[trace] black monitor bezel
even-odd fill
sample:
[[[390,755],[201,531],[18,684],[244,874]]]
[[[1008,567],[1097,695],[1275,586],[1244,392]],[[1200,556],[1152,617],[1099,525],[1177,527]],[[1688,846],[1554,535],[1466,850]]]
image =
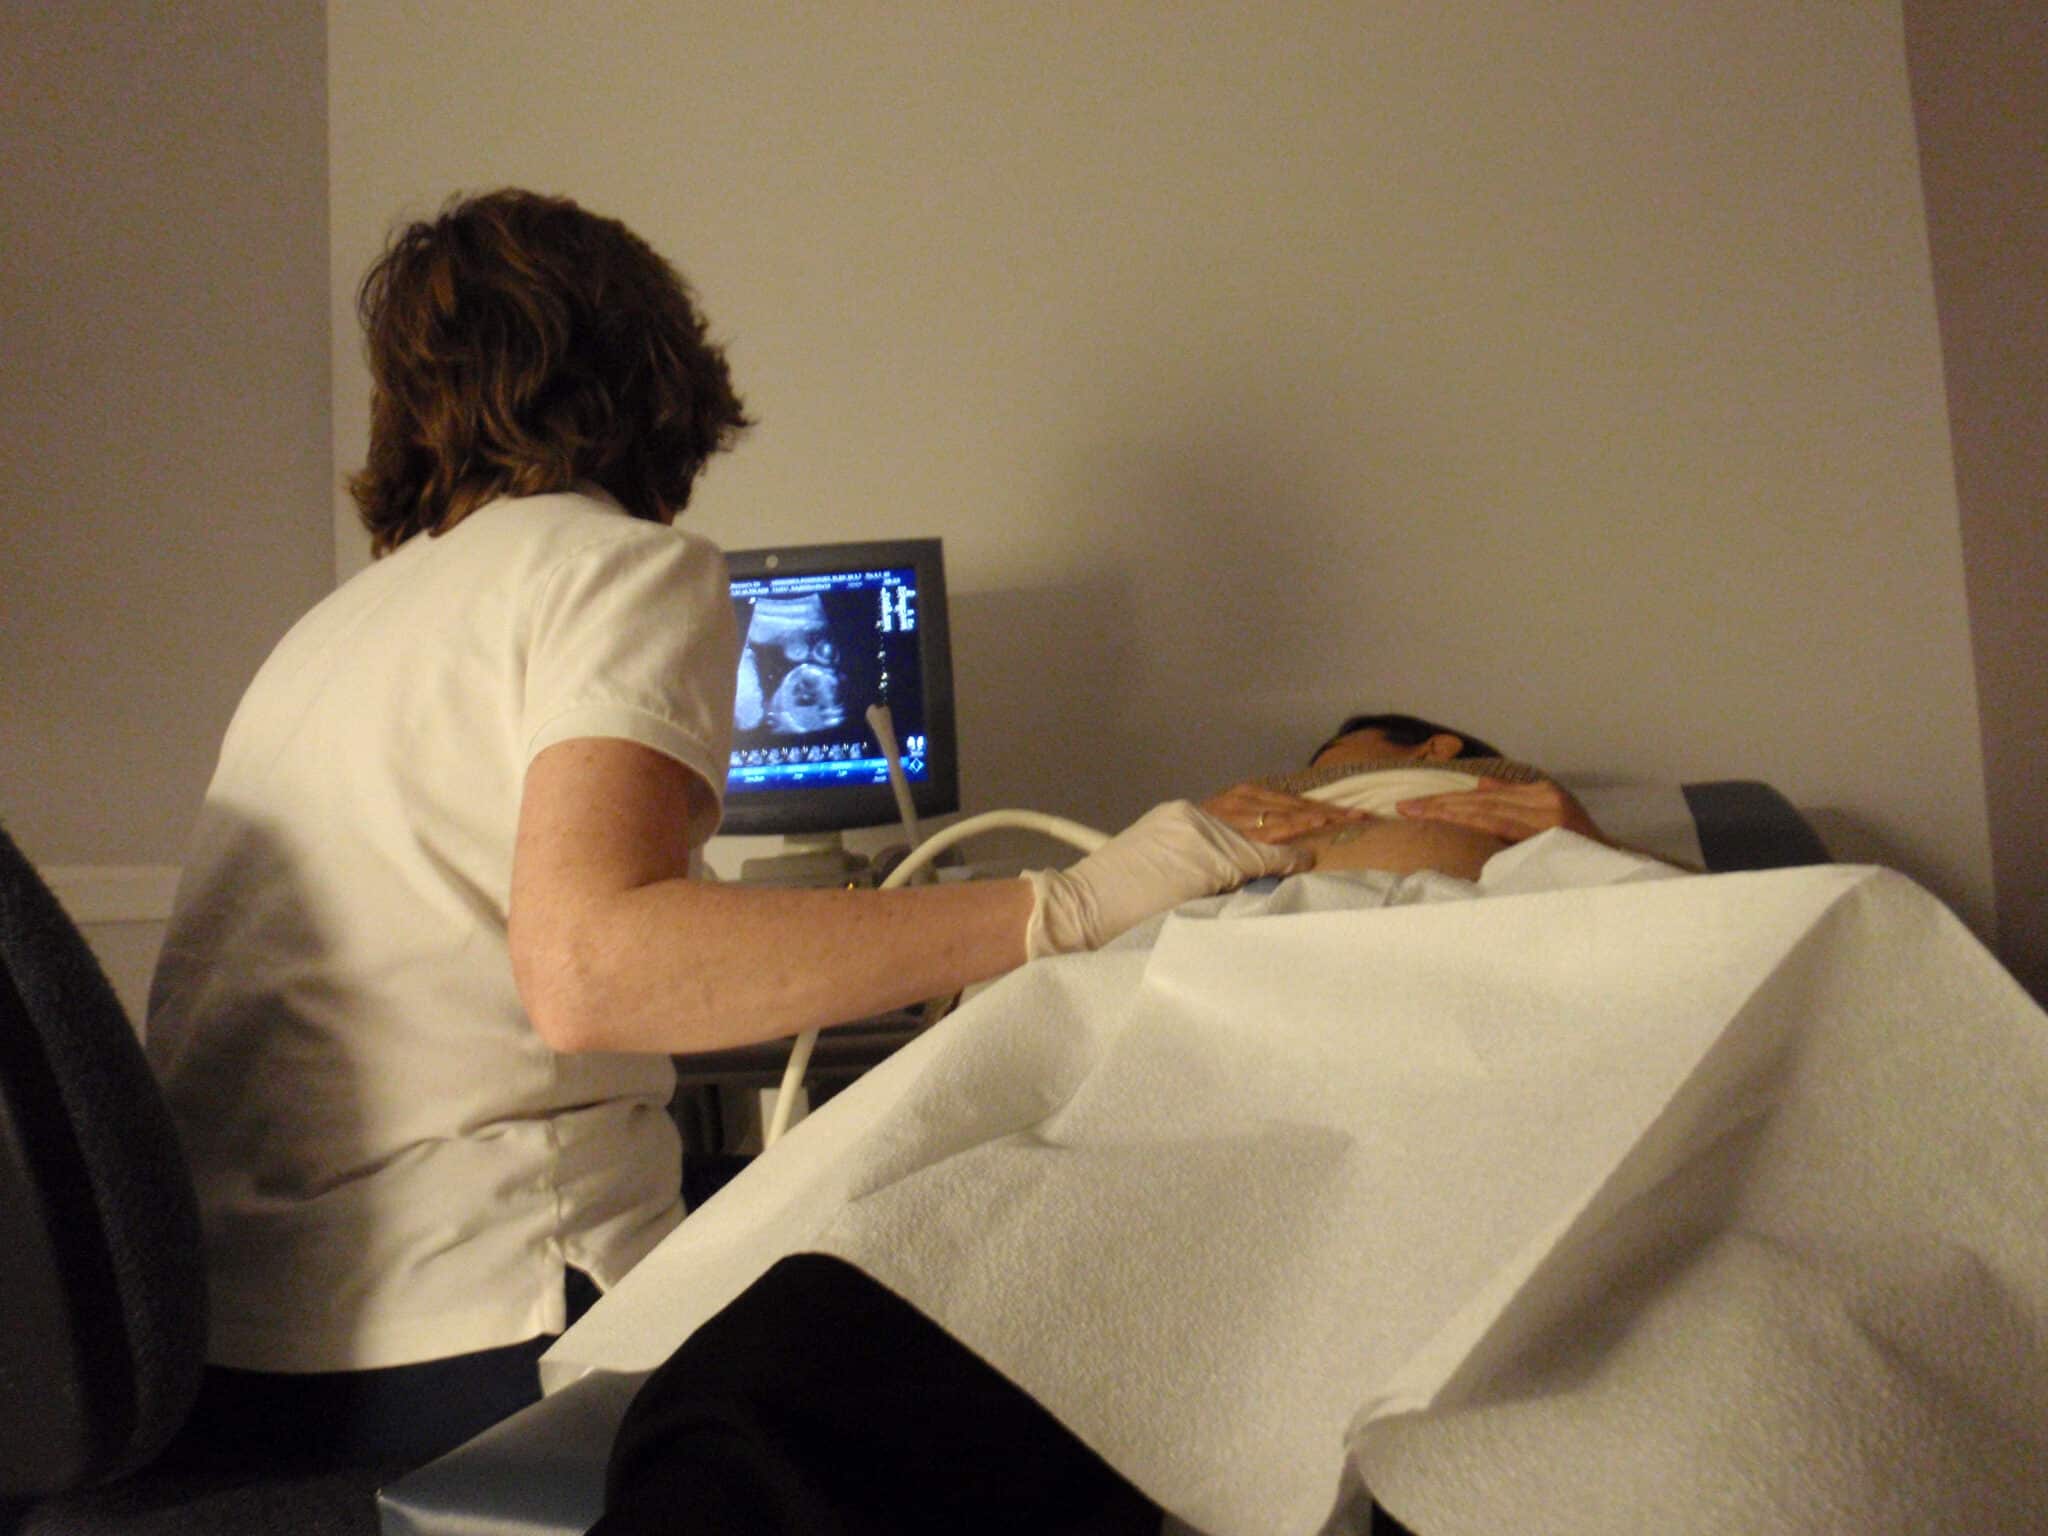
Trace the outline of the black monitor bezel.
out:
[[[905,538],[825,544],[790,545],[725,552],[730,577],[751,578],[907,567],[914,571],[919,594],[920,676],[928,748],[928,777],[910,784],[912,803],[919,817],[947,815],[959,810],[957,743],[950,630],[942,539]],[[829,786],[758,793],[726,794],[719,835],[811,835],[884,825],[902,819],[890,784]]]

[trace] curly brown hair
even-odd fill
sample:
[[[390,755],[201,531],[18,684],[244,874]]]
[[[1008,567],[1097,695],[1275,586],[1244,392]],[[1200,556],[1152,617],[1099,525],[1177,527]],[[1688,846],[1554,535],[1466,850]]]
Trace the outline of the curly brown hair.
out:
[[[665,521],[684,509],[701,466],[751,425],[681,274],[623,224],[559,198],[506,189],[449,202],[437,218],[401,227],[363,279],[357,302],[373,384],[368,459],[347,484],[380,557],[420,532],[439,535],[494,498],[565,491],[580,481],[597,484],[636,518]]]

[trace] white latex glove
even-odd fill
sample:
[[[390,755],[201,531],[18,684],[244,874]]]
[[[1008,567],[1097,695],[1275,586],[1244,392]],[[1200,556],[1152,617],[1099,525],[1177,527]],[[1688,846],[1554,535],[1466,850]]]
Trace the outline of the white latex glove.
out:
[[[1097,850],[1066,869],[1025,872],[1034,890],[1034,908],[1025,934],[1029,958],[1093,949],[1149,917],[1192,899],[1223,892],[1261,875],[1290,873],[1312,866],[1313,856],[1297,849],[1251,840],[1184,799],[1157,806]]]

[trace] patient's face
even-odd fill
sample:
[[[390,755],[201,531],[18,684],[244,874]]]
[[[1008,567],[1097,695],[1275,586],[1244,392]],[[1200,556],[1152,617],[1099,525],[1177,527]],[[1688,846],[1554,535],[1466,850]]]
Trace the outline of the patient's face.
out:
[[[1438,733],[1413,746],[1393,743],[1378,727],[1368,727],[1344,735],[1317,754],[1311,766],[1316,767],[1374,763],[1445,762],[1453,760],[1464,747],[1461,738],[1451,733]]]

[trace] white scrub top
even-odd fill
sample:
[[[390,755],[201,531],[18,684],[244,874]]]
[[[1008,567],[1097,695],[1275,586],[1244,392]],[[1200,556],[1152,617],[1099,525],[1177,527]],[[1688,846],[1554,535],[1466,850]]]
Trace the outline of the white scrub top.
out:
[[[287,1372],[363,1369],[433,1359],[517,1342],[562,1328],[565,1265],[609,1286],[679,1220],[679,1146],[666,1110],[674,1075],[666,1057],[553,1053],[530,1028],[513,984],[506,934],[512,853],[525,767],[545,746],[576,737],[628,738],[683,763],[721,793],[729,750],[737,646],[723,560],[709,542],[626,514],[596,495],[565,494],[495,502],[438,537],[417,536],[340,587],[295,626],[259,671],[232,721],[203,807],[151,995],[146,1049],[167,1091],[200,1194],[211,1286],[211,1357],[218,1365]]]

